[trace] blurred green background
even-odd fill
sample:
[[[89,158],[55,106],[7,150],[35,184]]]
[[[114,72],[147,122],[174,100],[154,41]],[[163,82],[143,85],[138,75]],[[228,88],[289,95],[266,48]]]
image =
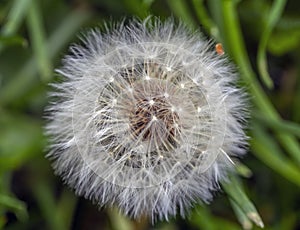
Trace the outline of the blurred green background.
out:
[[[127,230],[158,229],[162,230],[197,229],[211,230],[224,229],[232,230],[239,229],[260,229],[254,223],[260,223],[256,208],[265,225],[265,229],[288,230],[300,229],[300,71],[300,0],[294,0],[86,0],[0,0],[0,195],[0,228],[9,229],[47,229],[51,230],[70,229],[88,229]],[[78,197],[54,175],[49,162],[44,156],[47,141],[43,134],[43,126],[46,121],[43,117],[43,111],[47,103],[48,83],[55,80],[54,69],[60,66],[60,62],[70,43],[78,41],[78,33],[112,20],[117,21],[127,16],[136,16],[143,18],[150,14],[164,18],[171,16],[179,18],[193,29],[199,29],[207,36],[221,42],[227,55],[237,64],[241,77],[239,84],[249,92],[251,103],[251,116],[249,128],[250,144],[249,153],[237,166],[240,177],[233,176],[231,185],[223,184],[223,192],[218,192],[211,205],[195,206],[188,218],[175,217],[168,222],[158,222],[152,227],[148,220],[133,221],[118,214],[117,210],[98,208],[89,201]]]

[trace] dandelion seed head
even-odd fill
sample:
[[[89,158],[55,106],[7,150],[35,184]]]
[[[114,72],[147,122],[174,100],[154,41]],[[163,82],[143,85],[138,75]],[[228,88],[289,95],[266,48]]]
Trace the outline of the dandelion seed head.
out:
[[[224,55],[222,57],[210,50],[210,43],[204,40],[199,32],[192,33],[183,25],[175,26],[172,20],[162,22],[157,19],[148,19],[144,21],[132,20],[128,26],[122,23],[110,29],[105,34],[93,29],[83,40],[84,45],[72,45],[70,54],[65,57],[63,66],[57,71],[66,78],[64,82],[54,84],[53,96],[60,96],[59,101],[51,104],[48,109],[50,115],[46,130],[51,139],[51,150],[47,156],[52,160],[54,169],[77,193],[95,201],[100,206],[117,205],[122,212],[135,218],[145,215],[150,217],[153,221],[157,219],[166,219],[179,213],[184,216],[195,201],[208,203],[212,198],[212,191],[219,189],[218,182],[226,177],[226,172],[232,169],[232,158],[243,154],[245,150],[246,138],[242,128],[245,117],[245,106],[243,93],[232,85],[237,77]]]

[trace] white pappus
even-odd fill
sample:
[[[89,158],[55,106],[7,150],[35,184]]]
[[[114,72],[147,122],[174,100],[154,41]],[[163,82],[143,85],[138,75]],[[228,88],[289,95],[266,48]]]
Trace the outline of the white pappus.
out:
[[[52,102],[47,109],[49,122],[46,126],[46,133],[50,139],[50,150],[46,156],[52,161],[54,170],[76,193],[94,201],[100,206],[117,206],[124,213],[134,218],[147,215],[153,222],[157,219],[166,219],[179,213],[184,217],[194,202],[209,202],[212,198],[212,192],[219,189],[218,182],[226,177],[226,173],[234,167],[231,159],[244,153],[247,139],[243,130],[246,111],[244,93],[233,85],[237,77],[234,69],[225,56],[218,55],[212,48],[212,43],[205,40],[200,32],[192,32],[181,24],[175,25],[173,20],[161,21],[155,18],[149,18],[143,21],[133,20],[116,24],[102,33],[97,29],[89,31],[80,44],[71,46],[69,55],[65,56],[62,67],[57,71],[63,78],[63,82],[53,83]]]

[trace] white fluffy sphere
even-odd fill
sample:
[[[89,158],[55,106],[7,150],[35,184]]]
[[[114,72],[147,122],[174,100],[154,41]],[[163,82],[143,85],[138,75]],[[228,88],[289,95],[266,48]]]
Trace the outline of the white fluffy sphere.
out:
[[[144,21],[132,20],[127,24],[121,23],[109,29],[103,34],[97,30],[90,31],[84,39],[82,45],[72,45],[71,54],[65,57],[62,68],[57,71],[64,77],[63,82],[53,84],[55,89],[52,93],[52,104],[48,107],[49,119],[46,129],[51,141],[50,151],[47,156],[52,160],[54,169],[77,193],[95,201],[99,206],[116,205],[124,213],[136,218],[142,215],[148,216],[152,219],[165,219],[178,213],[184,216],[193,202],[208,202],[212,197],[212,192],[218,188],[218,181],[226,176],[226,172],[233,168],[231,157],[243,154],[246,140],[242,125],[245,115],[243,93],[233,86],[236,76],[226,57],[218,55],[197,31],[193,33],[181,25],[175,26],[172,20],[164,22],[152,18]]]

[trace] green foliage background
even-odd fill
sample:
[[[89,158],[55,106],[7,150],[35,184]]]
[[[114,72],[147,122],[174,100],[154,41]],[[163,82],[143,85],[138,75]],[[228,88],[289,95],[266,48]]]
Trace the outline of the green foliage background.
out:
[[[105,229],[122,230],[159,229],[164,230],[189,229],[220,230],[250,229],[253,224],[261,225],[260,215],[267,229],[300,229],[300,77],[300,2],[296,0],[111,0],[1,0],[0,5],[0,190],[0,228],[9,229],[48,229],[52,230],[69,229]],[[223,192],[216,194],[215,200],[209,205],[195,206],[190,217],[185,220],[179,217],[151,226],[148,220],[133,221],[119,214],[117,210],[103,208],[99,210],[88,201],[78,197],[54,175],[49,162],[44,156],[47,141],[43,134],[43,126],[46,121],[43,117],[43,110],[47,103],[47,95],[48,83],[55,79],[54,68],[60,65],[60,60],[66,52],[69,44],[78,40],[76,35],[88,28],[98,26],[110,20],[118,21],[126,16],[137,16],[143,18],[150,14],[164,18],[171,15],[182,20],[193,29],[199,29],[206,35],[223,44],[226,54],[236,63],[241,74],[241,85],[249,92],[252,105],[249,129],[250,143],[249,153],[237,167],[240,177],[232,176],[232,184],[222,183]]]

